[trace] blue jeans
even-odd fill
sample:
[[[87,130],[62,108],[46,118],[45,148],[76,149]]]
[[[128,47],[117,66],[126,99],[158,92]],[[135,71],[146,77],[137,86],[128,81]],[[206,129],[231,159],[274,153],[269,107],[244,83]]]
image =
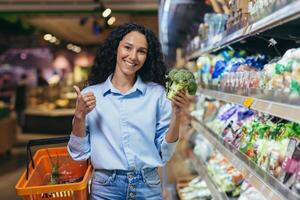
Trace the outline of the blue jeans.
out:
[[[162,200],[160,178],[157,171],[157,168],[152,168],[150,169],[146,169],[139,171],[112,170],[95,170],[92,180],[91,193],[90,199],[93,200]]]

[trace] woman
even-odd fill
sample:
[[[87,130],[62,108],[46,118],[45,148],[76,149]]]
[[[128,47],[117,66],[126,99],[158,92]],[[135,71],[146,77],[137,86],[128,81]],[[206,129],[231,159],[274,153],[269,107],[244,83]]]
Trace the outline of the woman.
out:
[[[175,149],[179,130],[180,112],[189,103],[185,91],[179,92],[172,102],[167,99],[164,86],[166,69],[158,40],[153,32],[141,25],[135,24],[125,24],[112,31],[97,53],[95,61],[89,80],[89,86],[81,92],[78,87],[74,86],[78,96],[73,123],[73,128],[68,147],[70,155],[76,160],[85,160],[90,158],[95,170],[92,181],[91,199],[110,199],[114,200],[137,199],[162,200],[160,180],[157,171],[157,166],[162,166],[169,160]]]

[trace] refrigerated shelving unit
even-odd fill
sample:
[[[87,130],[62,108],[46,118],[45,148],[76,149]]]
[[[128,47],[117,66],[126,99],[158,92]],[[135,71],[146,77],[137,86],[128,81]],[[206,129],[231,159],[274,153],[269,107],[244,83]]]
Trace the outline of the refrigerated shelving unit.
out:
[[[232,163],[234,167],[242,173],[247,181],[248,181],[268,200],[282,200],[289,199],[293,200],[300,199],[300,196],[287,188],[280,182],[270,174],[259,167],[245,155],[233,146],[226,142],[201,122],[195,118],[192,119],[192,127],[209,140],[212,144],[226,159]],[[287,23],[298,24],[300,27],[300,0],[290,2],[290,3],[267,16],[251,24],[249,24],[237,31],[230,34],[223,33],[210,38],[210,39],[200,44],[200,48],[185,56],[187,61],[196,59],[203,54],[215,52],[231,45],[239,44],[243,40],[248,40],[266,32],[270,33],[271,30],[276,29],[276,31],[284,31],[284,28],[279,28]],[[225,91],[215,87],[205,87],[198,90],[198,94],[202,94],[226,102],[245,106],[255,110],[295,122],[300,123],[300,97],[296,97],[293,102],[277,100],[285,97],[281,95],[280,98],[276,98],[276,96],[270,99],[268,95],[255,95],[255,93],[241,93],[237,91]],[[194,163],[197,169],[200,174],[206,171],[206,167],[204,163],[201,163],[196,157],[192,157]],[[228,199],[222,193],[217,195],[216,199]],[[212,180],[207,177],[208,182]]]

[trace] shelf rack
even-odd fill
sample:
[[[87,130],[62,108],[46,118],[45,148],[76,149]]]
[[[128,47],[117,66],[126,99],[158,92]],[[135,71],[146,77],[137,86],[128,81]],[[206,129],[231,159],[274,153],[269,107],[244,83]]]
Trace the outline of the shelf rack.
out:
[[[199,159],[198,160],[194,154],[191,155],[192,159],[192,162],[197,172],[203,179],[206,183],[208,188],[210,191],[213,198],[213,199],[220,200],[229,200],[225,192],[219,190],[219,188],[215,183],[210,176],[206,167],[205,163]]]
[[[238,150],[230,144],[223,141],[220,137],[207,127],[203,123],[198,121],[197,119],[193,118],[192,123],[193,128],[195,129],[205,137],[209,140],[209,141],[227,160],[231,162],[234,167],[242,173],[249,183],[264,195],[266,199],[271,200],[300,199],[300,197],[287,188],[280,182],[275,178],[267,172],[263,170],[259,167],[245,155]]]
[[[251,100],[253,102],[249,108],[265,113],[285,119],[291,121],[295,122],[300,123],[300,106],[297,106],[288,104],[280,103],[273,101],[265,100],[257,98],[248,97],[240,95],[229,93],[214,90],[210,89],[199,89],[198,93],[203,94],[212,97],[219,100],[227,102],[245,106],[245,101]]]
[[[200,49],[193,52],[186,58],[189,60],[196,58],[203,54],[220,49],[226,46],[247,38],[253,35],[255,35],[272,28],[297,18],[300,17],[300,1],[297,0],[283,7],[271,14],[254,23],[244,27],[241,29],[228,35],[227,36],[225,32],[210,38],[209,40],[204,43],[200,44]]]

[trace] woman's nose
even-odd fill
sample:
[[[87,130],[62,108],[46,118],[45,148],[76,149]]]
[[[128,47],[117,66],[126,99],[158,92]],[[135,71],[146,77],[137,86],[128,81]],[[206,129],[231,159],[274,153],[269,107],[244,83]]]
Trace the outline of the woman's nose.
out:
[[[129,56],[131,60],[135,61],[137,58],[137,52],[133,50],[131,51]]]

